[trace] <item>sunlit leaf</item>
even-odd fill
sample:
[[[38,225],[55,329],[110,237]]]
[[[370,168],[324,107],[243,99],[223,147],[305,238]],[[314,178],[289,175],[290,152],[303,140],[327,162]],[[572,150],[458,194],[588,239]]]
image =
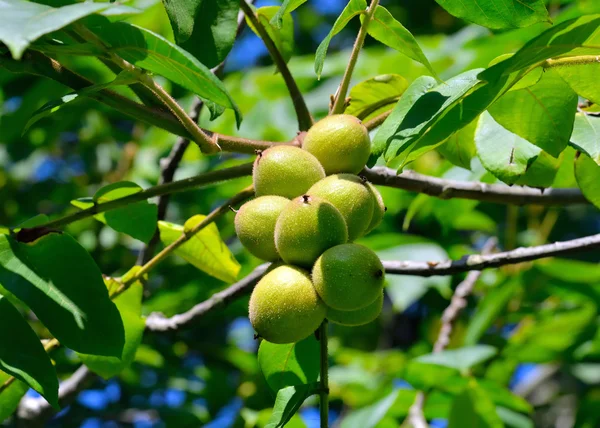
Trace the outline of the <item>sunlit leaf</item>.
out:
[[[473,378],[469,384],[462,393],[455,398],[451,409],[448,424],[448,428],[476,427],[479,428],[503,428],[504,426],[496,411],[494,404],[484,390],[482,390]]]
[[[303,384],[290,386],[280,389],[277,393],[272,415],[265,427],[266,428],[281,428],[285,426],[296,413],[302,404],[320,385],[316,383],[309,384]]]
[[[277,12],[272,18],[270,22],[274,27],[280,29],[283,24],[283,18],[285,15],[290,13],[306,2],[308,0],[284,0],[282,4],[279,8]]]
[[[364,121],[376,116],[379,114],[391,109],[393,104],[395,104],[408,86],[408,82],[404,77],[394,74],[387,74],[374,77],[364,81],[358,84],[351,89],[349,95],[351,101],[344,113],[353,115]]]
[[[596,79],[600,70],[600,63],[593,63],[589,64],[571,65],[567,67],[556,67],[555,69],[563,79],[578,95],[595,103],[600,105],[600,89],[597,84]]]
[[[17,408],[20,402],[21,398],[25,395],[29,388],[27,385],[19,380],[16,380],[3,391],[0,395],[0,422],[8,418]],[[0,385],[4,384],[9,379],[10,375],[0,371]]]
[[[279,8],[276,6],[265,6],[256,9],[256,15],[282,55],[283,59],[287,62],[291,58],[294,47],[294,25],[292,16],[290,14],[286,14],[282,17],[280,26],[278,27],[273,26],[270,21],[274,18]],[[251,21],[247,19],[246,21],[249,27],[260,37],[260,36]]]
[[[474,366],[491,358],[497,353],[497,349],[492,346],[486,345],[474,345],[476,346],[465,347],[457,349],[445,350],[441,352],[424,355],[417,358],[416,361],[423,363],[440,365],[456,369],[460,371],[464,371]]]
[[[352,428],[356,427],[367,428],[372,428],[377,427],[395,401],[398,395],[398,390],[392,392],[377,402],[371,405],[354,411],[348,414],[342,421],[340,427],[343,428]]]
[[[579,187],[586,198],[597,207],[600,208],[600,166],[588,156],[584,154],[580,154],[575,161],[575,176]]]
[[[600,117],[590,116],[583,112],[579,112],[575,116],[574,128],[570,140],[572,146],[588,155],[593,161],[600,165]]]

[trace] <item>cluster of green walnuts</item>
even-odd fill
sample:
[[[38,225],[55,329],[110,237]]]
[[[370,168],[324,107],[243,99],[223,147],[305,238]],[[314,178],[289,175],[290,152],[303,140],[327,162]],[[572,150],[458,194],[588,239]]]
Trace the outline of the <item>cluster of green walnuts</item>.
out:
[[[369,232],[381,222],[385,211],[383,200],[377,189],[364,179],[356,175],[363,169],[370,155],[370,140],[368,131],[357,117],[346,115],[332,115],[318,122],[307,132],[301,148],[285,145],[272,147],[258,154],[253,170],[253,180],[256,198],[243,205],[236,214],[235,223],[237,235],[244,246],[255,256],[274,263],[253,290],[249,305],[249,319],[260,337],[272,343],[291,343],[299,341],[313,333],[326,318],[335,323],[354,326],[371,322],[380,314],[383,303],[384,268],[377,255],[371,249],[351,242]]]

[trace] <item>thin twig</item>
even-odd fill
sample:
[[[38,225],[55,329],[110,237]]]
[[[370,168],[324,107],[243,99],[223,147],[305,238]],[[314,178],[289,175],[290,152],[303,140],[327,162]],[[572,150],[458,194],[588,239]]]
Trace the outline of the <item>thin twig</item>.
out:
[[[433,347],[433,353],[438,353],[443,351],[449,343],[454,323],[458,317],[463,308],[467,306],[467,298],[471,293],[482,272],[477,270],[469,272],[464,280],[457,286],[449,304],[442,314],[441,324],[437,339]],[[426,397],[423,391],[419,391],[415,400],[409,411],[409,422],[415,428],[424,428],[428,426],[425,418],[423,414],[423,408]],[[489,238],[483,248],[481,254],[484,256],[490,254],[497,245],[497,238]]]
[[[267,31],[262,24],[250,5],[244,0],[240,0],[240,4],[241,8],[260,36],[268,51],[273,61],[277,67],[283,78],[287,87],[295,109],[298,121],[299,131],[306,131],[313,125],[313,119],[307,107],[303,96],[285,61],[274,42],[270,37]]]
[[[370,131],[380,126],[387,118],[391,113],[393,109],[390,109],[369,120],[364,122],[365,127]]]
[[[331,109],[330,114],[338,114],[343,113],[345,107],[346,97],[354,69],[357,62],[360,51],[364,44],[370,22],[371,21],[380,0],[372,0],[366,12],[352,50],[348,64],[343,76],[339,87],[336,93]]]

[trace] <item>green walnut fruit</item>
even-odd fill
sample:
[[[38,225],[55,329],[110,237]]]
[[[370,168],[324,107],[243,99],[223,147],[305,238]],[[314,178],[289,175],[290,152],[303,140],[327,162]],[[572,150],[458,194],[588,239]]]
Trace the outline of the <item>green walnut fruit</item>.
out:
[[[279,215],[284,208],[291,200],[280,196],[261,196],[246,203],[240,208],[235,217],[235,229],[238,237],[245,248],[253,255],[263,260],[272,261],[279,259],[279,255],[275,247],[274,234],[276,222]]]
[[[259,336],[272,343],[280,344],[297,342],[307,337],[315,331],[324,320],[327,308],[317,294],[313,286],[308,272],[295,266],[281,265],[266,274],[258,283],[253,290],[249,304],[249,318],[255,330]]]
[[[325,173],[319,161],[311,154],[297,147],[281,145],[273,147],[259,153],[254,163],[253,172],[253,183],[256,196],[276,195],[292,199],[305,193],[315,183],[325,177]]]
[[[357,310],[347,311],[342,311],[331,308],[328,308],[326,317],[328,320],[337,324],[348,326],[357,326],[369,323],[375,320],[381,312],[383,304],[383,291],[378,298],[374,302],[363,308]]]
[[[352,241],[364,234],[371,222],[373,215],[375,199],[366,182],[357,176],[352,174],[338,174],[329,176],[318,182],[309,189],[308,195],[320,197],[334,205],[340,211],[346,222],[348,229],[348,240]]]
[[[318,257],[327,249],[346,242],[348,238],[347,227],[342,214],[330,203],[320,198],[307,195],[303,195],[291,201],[282,211],[277,221],[275,229],[275,243],[278,253],[285,262],[310,268]]]
[[[367,234],[377,227],[381,222],[387,209],[384,203],[382,196],[375,186],[370,183],[367,183],[367,187],[368,187],[375,201],[374,206],[373,214],[371,218],[371,221],[365,232]]]
[[[382,292],[384,281],[384,269],[380,260],[376,254],[368,248],[357,244],[343,244],[331,248],[323,253],[317,260],[313,268],[312,274],[313,284],[321,298],[327,306],[339,310],[350,311],[363,308],[376,300]]]
[[[321,163],[327,175],[346,172],[355,174],[363,169],[370,155],[371,145],[369,134],[367,129],[360,120],[351,115],[330,115],[318,122],[309,129],[303,141],[303,148],[314,155]]]

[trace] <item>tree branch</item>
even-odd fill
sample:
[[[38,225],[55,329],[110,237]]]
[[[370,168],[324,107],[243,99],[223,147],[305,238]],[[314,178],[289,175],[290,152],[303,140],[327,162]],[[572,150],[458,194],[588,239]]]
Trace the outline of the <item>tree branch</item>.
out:
[[[336,93],[332,106],[330,110],[330,114],[338,114],[343,113],[346,103],[346,96],[357,60],[361,49],[362,49],[367,33],[368,27],[377,7],[379,0],[372,0],[367,10],[363,21],[352,50],[348,64],[339,87]]]
[[[292,100],[297,117],[300,131],[306,131],[312,126],[313,121],[302,94],[285,61],[275,44],[262,24],[250,5],[244,0],[240,0],[240,4],[241,8],[260,36],[268,51],[284,80]]]
[[[425,194],[443,199],[459,198],[506,204],[522,205],[529,204],[546,205],[589,204],[579,189],[556,189],[550,188],[543,191],[532,188],[517,186],[510,187],[503,184],[488,184],[479,182],[459,181],[427,176],[411,171],[405,171],[398,175],[395,170],[383,167],[376,167],[372,169],[366,169],[362,173],[372,184],[387,186]]]

